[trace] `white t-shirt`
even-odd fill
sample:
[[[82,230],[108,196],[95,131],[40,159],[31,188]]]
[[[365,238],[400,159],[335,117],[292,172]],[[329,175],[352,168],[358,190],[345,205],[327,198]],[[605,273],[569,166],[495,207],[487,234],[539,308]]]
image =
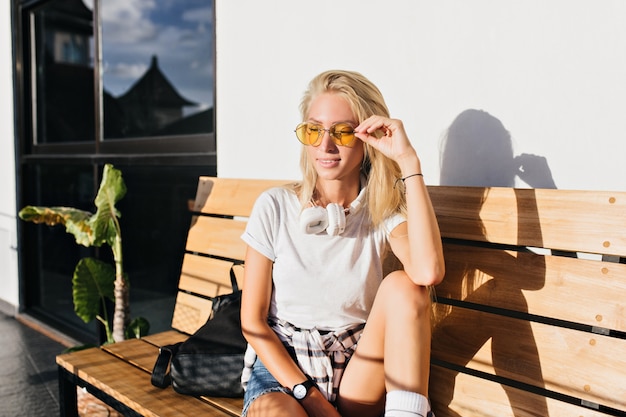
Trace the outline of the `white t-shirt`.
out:
[[[295,193],[285,188],[274,188],[265,192],[257,199],[242,239],[251,247],[273,261],[273,287],[269,317],[284,320],[301,329],[340,330],[366,321],[382,278],[382,259],[388,240],[389,233],[406,218],[398,214],[387,219],[381,227],[371,230],[364,203],[347,215],[345,231],[341,235],[331,236],[324,232],[317,234],[306,234],[300,228],[299,221],[301,206]]]

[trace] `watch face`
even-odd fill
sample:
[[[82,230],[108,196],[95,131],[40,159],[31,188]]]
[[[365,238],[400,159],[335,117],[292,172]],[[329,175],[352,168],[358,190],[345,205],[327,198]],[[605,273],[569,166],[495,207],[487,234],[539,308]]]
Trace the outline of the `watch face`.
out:
[[[306,387],[302,384],[299,384],[294,387],[293,392],[294,397],[299,400],[300,400],[306,397],[307,391]]]

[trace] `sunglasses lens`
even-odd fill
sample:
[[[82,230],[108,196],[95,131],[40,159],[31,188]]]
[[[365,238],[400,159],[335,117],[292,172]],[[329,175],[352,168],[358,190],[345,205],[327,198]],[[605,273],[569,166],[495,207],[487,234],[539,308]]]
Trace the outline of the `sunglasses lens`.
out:
[[[354,133],[354,129],[351,125],[347,124],[337,124],[331,128],[332,130],[332,136],[336,139],[335,141],[338,145],[345,146],[350,146],[353,142],[355,137]]]
[[[295,130],[298,140],[305,145],[318,146],[318,141],[321,135],[320,134],[322,127],[318,125],[307,123],[302,123],[297,126]]]
[[[310,138],[311,137],[307,123],[302,123],[296,127],[295,132],[298,139],[302,144],[307,145],[311,145]]]

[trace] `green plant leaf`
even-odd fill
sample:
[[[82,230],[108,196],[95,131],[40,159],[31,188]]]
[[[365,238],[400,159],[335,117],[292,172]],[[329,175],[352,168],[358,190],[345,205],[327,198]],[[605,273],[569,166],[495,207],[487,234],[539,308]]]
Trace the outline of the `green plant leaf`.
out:
[[[64,225],[67,232],[73,235],[77,243],[87,247],[92,245],[95,237],[94,232],[89,223],[93,213],[69,207],[54,207],[32,206],[25,206],[19,213],[19,217],[23,220],[39,224],[43,223],[49,226]]]
[[[95,236],[94,241],[94,245],[99,246],[103,243],[107,243],[113,248],[115,238],[120,234],[116,223],[121,214],[114,205],[125,196],[127,190],[120,170],[115,169],[112,164],[106,164],[103,171],[103,175],[99,190],[95,200],[97,211],[89,220],[89,225],[94,231]]]
[[[93,320],[98,315],[103,304],[104,297],[114,301],[114,288],[115,272],[113,267],[109,264],[94,258],[84,258],[80,260],[75,269],[73,279],[73,296],[75,312],[83,321],[87,323]]]
[[[143,317],[137,317],[130,322],[125,331],[125,338],[128,339],[136,338],[140,338],[148,334],[150,327],[148,320]]]

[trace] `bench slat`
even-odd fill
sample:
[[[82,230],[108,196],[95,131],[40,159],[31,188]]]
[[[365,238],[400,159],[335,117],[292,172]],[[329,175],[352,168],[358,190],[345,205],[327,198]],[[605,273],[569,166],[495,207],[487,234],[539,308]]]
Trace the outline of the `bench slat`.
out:
[[[175,393],[171,388],[161,389],[151,385],[149,374],[121,360],[116,360],[102,349],[94,348],[57,356],[57,363],[89,384],[109,395],[145,417],[178,417],[182,415],[194,416],[223,417],[233,415],[209,406],[199,399]]]
[[[446,278],[436,289],[437,296],[508,309],[531,314],[626,332],[626,321],[623,305],[626,295],[626,264],[556,256],[546,256],[530,253],[506,251],[498,249],[445,244]]]
[[[111,354],[116,356],[125,361],[151,374],[159,352],[159,348],[152,344],[142,339],[130,339],[124,341],[102,346],[102,349]]]
[[[626,408],[626,387],[623,383],[623,371],[626,367],[626,357],[615,353],[626,351],[626,340],[538,323],[532,323],[522,320],[454,307],[451,315],[439,325],[433,335],[433,358],[508,378],[578,398],[616,408]]]
[[[232,262],[189,254],[184,255],[179,285],[179,289],[197,294],[214,297],[232,292],[232,288],[230,278],[230,270],[233,265]]]
[[[191,221],[193,222],[188,234],[186,249],[187,251],[210,255],[243,261],[245,257],[246,245],[240,237],[244,231],[246,223],[242,221],[204,216],[197,216]]]
[[[622,232],[626,221],[626,192],[586,191],[468,187],[431,186],[429,192],[444,237],[583,252],[622,255],[626,255],[626,234]]]
[[[148,335],[141,339],[158,347],[176,343],[184,341],[189,337],[188,335],[175,330],[166,331]]]
[[[196,199],[194,203],[194,211],[205,213],[248,217],[256,200],[261,192],[269,188],[285,185],[292,182],[284,180],[260,180],[205,177],[200,177]]]
[[[535,417],[558,416],[591,417],[607,417],[604,413],[528,392],[509,387],[507,389],[509,397],[501,384],[465,374],[458,374],[453,371],[432,365],[431,376],[430,393],[433,409],[437,417]]]

